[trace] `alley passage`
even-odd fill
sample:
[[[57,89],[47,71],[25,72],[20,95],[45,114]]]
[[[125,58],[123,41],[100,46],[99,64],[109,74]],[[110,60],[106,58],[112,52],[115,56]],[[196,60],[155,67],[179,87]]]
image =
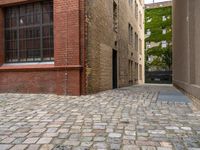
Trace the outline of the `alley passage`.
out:
[[[191,101],[185,97],[173,87],[169,86],[143,85],[145,86],[136,86],[114,90],[104,92],[93,95],[87,96],[76,97],[48,95],[34,95],[12,94],[0,94],[0,150],[9,149],[30,149],[34,150],[41,149],[47,150],[51,149],[60,150],[66,150],[70,149],[81,150],[111,149],[116,150],[120,149],[129,150],[136,150],[141,148],[143,150],[169,150],[173,149],[182,150],[186,149],[197,150],[200,148],[200,111],[195,111]]]

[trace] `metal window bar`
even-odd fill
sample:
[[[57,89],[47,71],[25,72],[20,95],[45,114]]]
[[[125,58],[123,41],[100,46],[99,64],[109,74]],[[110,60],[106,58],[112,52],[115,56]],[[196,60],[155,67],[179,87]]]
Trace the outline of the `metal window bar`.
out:
[[[46,61],[50,61],[54,60],[53,52],[54,48],[53,39],[54,39],[53,34],[53,21],[53,2],[52,0],[50,1],[44,1],[27,4],[11,7],[6,8],[5,13],[6,11],[5,20],[5,49],[6,63],[10,63],[31,62]],[[44,28],[47,27],[48,29],[48,34],[44,36],[43,35],[43,28]],[[37,40],[40,40],[40,48],[38,49],[35,45],[37,42]],[[45,22],[44,21],[44,15],[47,15],[48,19],[46,18],[49,21]],[[39,30],[40,37],[37,37],[37,28],[41,28]],[[48,41],[49,42],[45,43],[47,48],[44,48],[44,42],[47,42],[43,39],[47,39]],[[38,60],[37,51],[40,51],[40,57]],[[44,58],[44,53],[47,53],[48,58]],[[36,23],[34,23],[38,18],[36,17],[39,17],[40,21]],[[43,10],[44,6],[48,8],[48,10],[44,11]],[[17,37],[13,37],[15,34],[16,31]],[[20,46],[24,45],[22,50]],[[20,29],[23,34],[21,36]],[[15,56],[16,50],[17,52],[17,56]],[[36,8],[35,9],[36,5],[40,6]],[[22,13],[19,11],[21,11],[25,14],[20,14]],[[23,18],[24,16],[24,20],[20,20]],[[22,58],[25,57],[27,58]]]

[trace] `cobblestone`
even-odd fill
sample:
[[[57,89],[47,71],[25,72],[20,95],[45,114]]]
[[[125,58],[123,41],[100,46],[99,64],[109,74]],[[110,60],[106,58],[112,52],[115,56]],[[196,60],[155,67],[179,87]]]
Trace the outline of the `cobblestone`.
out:
[[[107,149],[116,150],[120,149],[127,150],[194,150],[200,150],[200,113],[192,103],[177,102],[174,100],[170,101],[166,100],[158,101],[159,93],[165,93],[176,89],[170,86],[142,85],[144,86],[136,86],[102,92],[98,94],[78,97],[49,95],[21,94],[0,94],[0,150],[14,149],[43,150],[88,150]]]

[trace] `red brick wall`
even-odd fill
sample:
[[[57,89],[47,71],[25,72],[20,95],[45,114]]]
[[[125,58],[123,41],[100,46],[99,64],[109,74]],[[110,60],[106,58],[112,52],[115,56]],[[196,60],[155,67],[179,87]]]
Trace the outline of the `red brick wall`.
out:
[[[42,93],[46,94],[48,93],[65,94],[66,91],[66,94],[75,95],[79,95],[80,93],[78,89],[80,84],[80,80],[78,80],[77,76],[79,75],[79,71],[77,70],[69,71],[68,74],[68,78],[70,81],[65,86],[65,78],[63,78],[65,75],[65,71],[42,71],[38,72],[33,70],[34,71],[22,72],[9,72],[1,72],[0,75],[0,92],[22,93]],[[65,88],[67,89],[65,92]]]
[[[16,73],[10,72],[1,72],[0,79],[0,91],[3,92],[11,92],[16,93],[14,92],[31,93],[55,93],[56,91],[56,78],[59,74],[60,77],[64,73],[60,72],[53,72],[49,71],[43,72],[37,72],[31,71],[33,72],[14,72]]]
[[[56,48],[55,55],[55,64],[57,65],[61,65],[65,64],[70,65],[76,65],[80,64],[80,36],[79,9],[79,0],[54,0],[54,22],[55,22],[54,26],[55,50]]]
[[[85,71],[84,65],[85,60],[84,29],[84,0],[54,0],[54,52],[55,64],[50,66],[41,65],[41,66],[36,65],[20,66],[13,66],[9,67],[4,65],[0,67],[0,92],[9,92],[32,93],[52,93],[59,94],[76,95],[85,94]],[[0,65],[4,63],[3,32],[3,11],[0,12]],[[34,0],[0,0],[0,7],[2,7],[2,10],[4,6],[18,4],[26,2],[31,2]]]

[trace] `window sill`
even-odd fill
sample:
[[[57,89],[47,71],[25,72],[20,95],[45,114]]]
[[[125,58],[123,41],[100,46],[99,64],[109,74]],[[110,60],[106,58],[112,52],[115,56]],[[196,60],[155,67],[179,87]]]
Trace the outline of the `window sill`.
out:
[[[22,72],[39,71],[55,71],[72,70],[78,70],[82,69],[82,66],[80,65],[68,65],[56,66],[55,67],[54,62],[51,62],[47,63],[33,63],[17,64],[5,64],[1,66],[0,67],[0,72],[8,72],[12,71],[17,72]]]
[[[29,65],[27,66],[32,65],[45,65],[49,64],[47,65],[54,64],[54,62],[38,62],[30,63],[26,62],[28,63],[6,63],[2,65],[3,67],[6,66],[6,67],[9,66],[26,66]]]

